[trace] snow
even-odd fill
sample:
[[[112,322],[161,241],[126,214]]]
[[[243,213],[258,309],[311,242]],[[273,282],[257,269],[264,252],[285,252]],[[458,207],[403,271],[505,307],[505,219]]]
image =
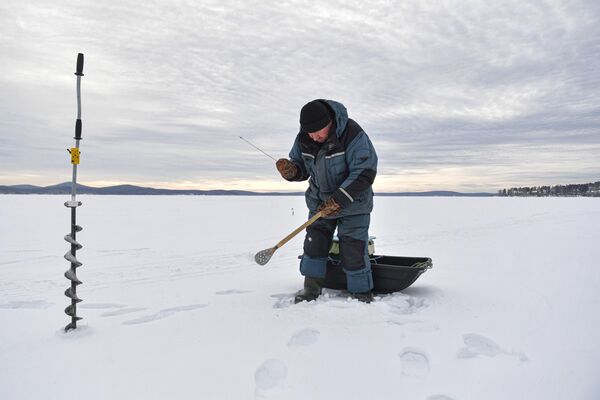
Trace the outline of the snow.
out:
[[[588,198],[376,198],[371,228],[377,254],[432,257],[434,266],[403,292],[380,297],[372,304],[362,304],[337,291],[328,291],[315,302],[292,305],[292,294],[301,287],[297,257],[302,249],[302,233],[278,250],[266,266],[259,266],[252,260],[257,251],[271,247],[306,220],[302,197],[79,196],[78,222],[83,228],[76,238],[84,247],[76,253],[83,266],[76,271],[83,284],[78,287],[80,328],[67,334],[61,330],[70,320],[62,311],[69,303],[63,293],[69,283],[62,275],[70,266],[63,256],[70,246],[63,238],[70,228],[69,212],[62,196],[0,196],[0,399],[51,399],[79,397],[89,399],[336,399],[600,399],[600,383],[597,370],[600,360],[600,280],[598,236],[600,201]]]

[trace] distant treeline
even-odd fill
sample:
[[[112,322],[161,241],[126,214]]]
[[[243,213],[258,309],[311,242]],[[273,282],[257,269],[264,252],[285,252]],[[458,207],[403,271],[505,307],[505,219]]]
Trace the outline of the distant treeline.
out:
[[[521,196],[546,197],[550,196],[559,197],[577,196],[596,197],[600,197],[600,181],[596,182],[583,184],[573,184],[549,186],[517,187],[499,190],[498,195],[501,196]]]

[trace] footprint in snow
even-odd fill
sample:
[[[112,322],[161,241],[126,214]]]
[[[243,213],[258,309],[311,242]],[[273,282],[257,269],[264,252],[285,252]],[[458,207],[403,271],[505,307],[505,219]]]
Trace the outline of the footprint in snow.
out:
[[[295,294],[273,294],[275,295],[271,295],[271,297],[277,299],[277,300],[273,306],[273,308],[286,308],[291,306],[294,305],[294,300]]]
[[[269,359],[262,364],[254,373],[255,383],[255,398],[258,399],[262,398],[270,391],[280,386],[285,380],[288,373],[287,366],[283,361],[276,359]]]
[[[289,348],[290,347],[305,346],[309,346],[315,344],[318,340],[320,333],[318,330],[307,328],[308,329],[303,329],[294,333],[288,343]]]
[[[44,309],[49,307],[54,303],[50,303],[44,300],[38,300],[34,301],[13,301],[4,304],[0,304],[0,309]]]
[[[425,308],[429,306],[427,299],[423,297],[418,297],[406,295],[402,293],[396,293],[391,295],[384,297],[384,302],[388,305],[390,312],[395,314],[402,315],[414,314]]]
[[[85,303],[85,302],[79,305],[78,304],[78,308],[89,309],[106,309],[115,308],[119,309],[124,308],[127,306],[122,304],[106,303]]]
[[[110,317],[124,315],[132,313],[146,310],[146,308],[138,307],[129,307],[125,308],[122,308],[114,311],[110,311],[100,314],[101,317]]]
[[[463,341],[466,346],[458,351],[457,357],[462,359],[473,358],[480,356],[493,357],[500,355],[508,355],[517,356],[521,362],[525,362],[529,360],[524,353],[516,352],[512,352],[505,350],[492,340],[482,335],[476,334],[463,334]]]
[[[116,309],[114,310],[105,312],[99,315],[102,317],[109,317],[118,316],[145,310],[145,308],[137,307],[129,307],[125,305],[121,304],[109,303],[84,303],[78,306],[79,307],[85,309],[99,310],[108,309]]]
[[[427,355],[419,348],[410,347],[404,349],[399,355],[402,365],[402,374],[409,377],[421,378],[427,376],[429,372],[429,360]]]
[[[251,293],[254,291],[248,290],[241,290],[235,289],[231,289],[229,290],[220,291],[214,292],[218,295],[227,295],[240,294]]]
[[[438,331],[440,328],[436,323],[432,322],[416,320],[389,320],[388,323],[401,326],[408,331],[421,333]]]
[[[207,307],[209,304],[192,304],[194,305],[182,306],[174,307],[161,310],[157,313],[144,316],[134,319],[122,322],[127,325],[133,325],[146,323],[165,318],[171,316],[176,313],[185,311],[189,311],[201,308]]]

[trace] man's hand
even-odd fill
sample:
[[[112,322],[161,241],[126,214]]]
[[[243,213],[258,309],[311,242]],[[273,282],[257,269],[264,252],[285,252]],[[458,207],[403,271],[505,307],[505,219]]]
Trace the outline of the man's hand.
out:
[[[319,206],[318,211],[321,211],[325,217],[332,216],[334,216],[340,212],[342,208],[335,200],[333,197],[331,197]]]
[[[289,180],[295,177],[297,172],[297,168],[295,164],[289,160],[287,159],[282,159],[284,158],[277,160],[276,165],[276,167],[279,172],[284,179]]]

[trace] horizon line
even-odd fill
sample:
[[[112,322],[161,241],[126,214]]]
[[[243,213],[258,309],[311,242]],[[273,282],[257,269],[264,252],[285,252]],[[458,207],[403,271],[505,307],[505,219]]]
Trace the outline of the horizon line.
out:
[[[78,182],[77,185],[87,187],[94,189],[101,189],[128,186],[139,188],[155,190],[163,190],[176,192],[183,191],[216,192],[214,191],[229,192],[249,192],[265,194],[271,193],[292,194],[303,194],[305,190],[286,190],[242,189],[224,189],[220,188],[214,189],[182,188],[174,188],[150,186],[128,183],[123,183],[105,186],[94,186]],[[448,192],[470,194],[496,194],[499,190],[489,191],[480,191],[472,192],[447,189],[432,189],[423,191],[413,190],[382,190],[374,191],[375,194],[415,193]],[[71,187],[72,182],[67,181],[59,183],[44,186],[24,183],[20,184],[4,184],[0,183],[0,186],[19,188],[17,187],[28,186],[44,189],[62,186],[67,186]]]

